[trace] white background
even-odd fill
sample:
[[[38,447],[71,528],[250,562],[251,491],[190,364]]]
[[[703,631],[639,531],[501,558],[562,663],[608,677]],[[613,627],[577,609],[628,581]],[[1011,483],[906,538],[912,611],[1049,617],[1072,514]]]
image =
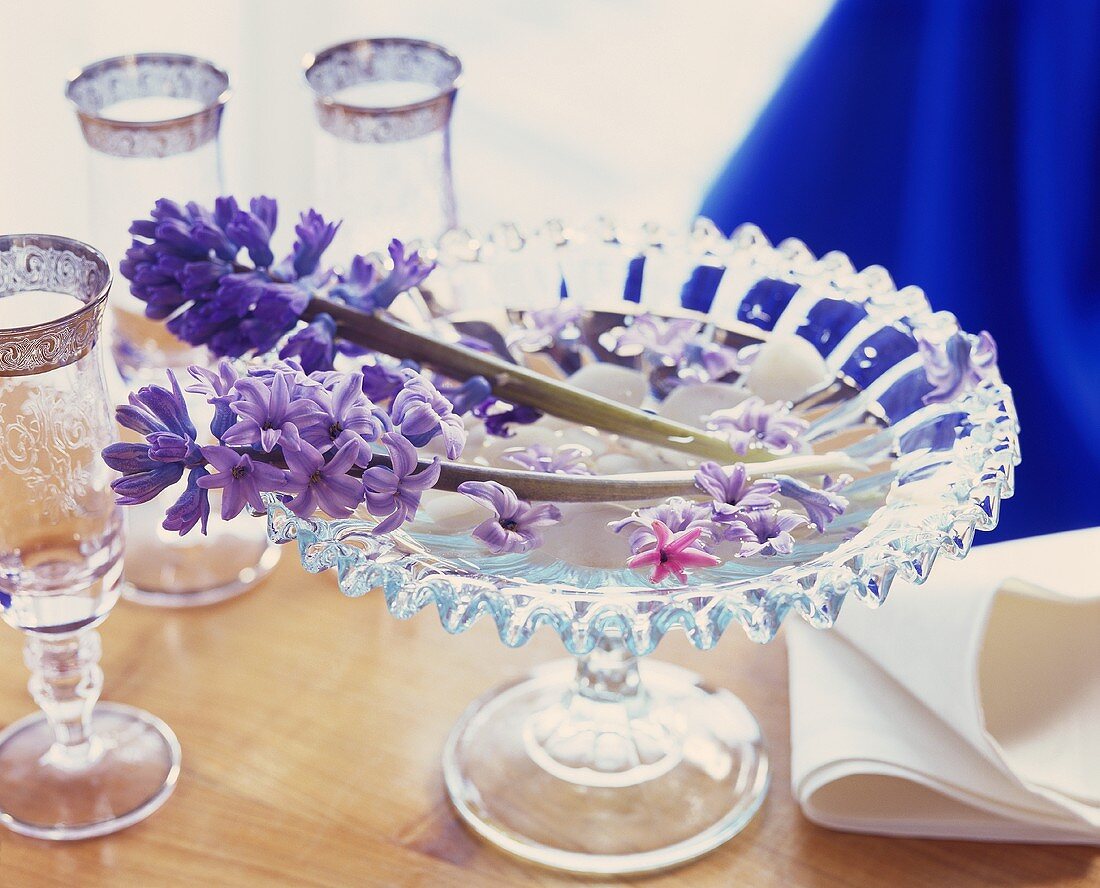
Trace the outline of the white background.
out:
[[[0,0],[0,232],[47,231],[87,238],[87,160],[74,115],[62,95],[69,70],[110,55],[158,49],[204,55],[229,70],[234,90],[223,131],[229,190],[237,194],[272,193],[292,212],[310,203],[313,117],[299,66],[303,54],[353,37],[391,35],[424,37],[443,44],[461,56],[466,69],[454,120],[454,159],[460,221],[476,229],[504,219],[532,223],[552,217],[582,220],[598,214],[679,224],[691,217],[707,185],[774,90],[787,67],[828,11],[830,0],[659,2],[655,0],[427,0],[423,2],[364,0],[177,0],[173,2],[62,2],[58,0]]]

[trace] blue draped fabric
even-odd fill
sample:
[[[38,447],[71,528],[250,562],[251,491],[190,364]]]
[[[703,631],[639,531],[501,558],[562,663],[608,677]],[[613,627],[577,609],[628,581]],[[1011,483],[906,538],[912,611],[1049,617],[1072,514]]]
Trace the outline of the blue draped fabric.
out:
[[[728,232],[746,220],[758,224],[773,241],[798,236],[818,253],[837,248],[849,254],[857,266],[884,264],[899,285],[916,284],[926,291],[934,308],[951,310],[971,333],[987,328],[998,342],[1002,374],[1015,392],[1022,430],[1023,463],[1018,470],[1016,496],[1003,507],[997,538],[1017,537],[1100,524],[1100,3],[1038,0],[840,0],[706,198],[701,211]]]

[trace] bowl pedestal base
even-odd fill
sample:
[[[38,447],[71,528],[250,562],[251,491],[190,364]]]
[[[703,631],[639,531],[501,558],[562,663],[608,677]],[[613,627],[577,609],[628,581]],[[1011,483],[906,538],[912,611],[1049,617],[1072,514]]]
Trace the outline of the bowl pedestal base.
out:
[[[475,701],[452,730],[444,752],[444,775],[450,798],[461,817],[480,836],[513,855],[544,866],[575,873],[605,875],[647,872],[672,867],[699,857],[739,833],[759,808],[768,787],[769,769],[759,725],[742,702],[728,691],[708,687],[691,671],[658,662],[639,663],[618,642],[606,640],[590,654],[575,661],[556,661]]]

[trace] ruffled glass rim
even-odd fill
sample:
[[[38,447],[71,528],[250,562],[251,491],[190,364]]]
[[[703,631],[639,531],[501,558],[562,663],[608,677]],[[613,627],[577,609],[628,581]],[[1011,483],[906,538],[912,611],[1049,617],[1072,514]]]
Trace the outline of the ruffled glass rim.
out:
[[[670,588],[607,592],[459,572],[429,553],[400,556],[389,539],[370,536],[368,521],[299,519],[273,497],[267,497],[269,534],[275,542],[297,541],[303,566],[312,573],[335,567],[344,594],[358,596],[380,586],[392,614],[403,619],[434,603],[446,630],[457,634],[485,615],[491,616],[505,645],[521,646],[541,624],[552,626],[572,654],[585,654],[607,633],[621,635],[631,652],[649,654],[667,631],[678,625],[701,650],[712,647],[731,623],[739,623],[754,642],[769,642],[791,609],[816,627],[831,627],[849,592],[873,608],[883,602],[896,575],[922,584],[940,554],[959,559],[968,553],[976,531],[995,528],[1001,500],[1012,496],[1014,469],[1020,460],[1016,415],[1010,391],[995,374],[944,406],[964,415],[971,424],[970,436],[953,442],[951,464],[957,478],[941,485],[932,501],[912,503],[892,488],[885,502],[854,537],[828,553],[801,564],[783,566],[764,576]],[[702,219],[687,234],[650,225],[623,229],[606,220],[588,231],[553,221],[530,235],[509,224],[486,236],[454,231],[444,238],[439,250],[440,263],[490,261],[519,252],[533,238],[545,238],[558,247],[589,236],[612,244],[685,250],[700,263],[725,265],[745,261],[760,262],[773,274],[822,279],[881,313],[904,315],[913,328],[943,332],[943,313],[935,314],[918,287],[896,289],[887,271],[876,265],[857,272],[846,255],[834,251],[817,259],[800,241],[791,239],[773,247],[756,226],[741,226],[728,238]],[[921,454],[910,454],[905,470],[919,471]],[[926,454],[927,465],[943,465],[943,451]]]

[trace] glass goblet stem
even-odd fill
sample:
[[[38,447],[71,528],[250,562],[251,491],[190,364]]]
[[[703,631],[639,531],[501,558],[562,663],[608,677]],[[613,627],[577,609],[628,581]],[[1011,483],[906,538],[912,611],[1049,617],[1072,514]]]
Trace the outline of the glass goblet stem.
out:
[[[103,748],[91,729],[92,710],[102,691],[103,673],[99,665],[101,646],[99,632],[86,627],[75,632],[60,636],[49,636],[28,631],[24,649],[24,661],[32,673],[28,686],[32,696],[44,713],[54,731],[55,741],[48,754],[51,764],[63,768],[78,769],[97,760]]]
[[[645,696],[638,669],[638,658],[631,654],[620,639],[604,635],[591,653],[577,658],[577,669],[575,693],[587,699],[603,703],[615,703],[640,702]]]

